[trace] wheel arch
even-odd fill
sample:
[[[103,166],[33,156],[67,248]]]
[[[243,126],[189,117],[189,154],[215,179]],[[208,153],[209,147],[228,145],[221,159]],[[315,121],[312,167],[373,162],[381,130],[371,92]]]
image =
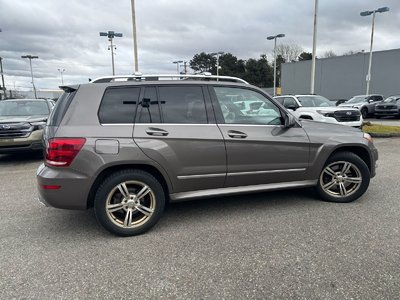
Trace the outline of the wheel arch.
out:
[[[166,201],[169,201],[169,195],[171,190],[172,192],[172,187],[169,179],[164,176],[161,171],[154,166],[145,164],[121,164],[119,165],[112,165],[105,168],[97,175],[90,189],[87,200],[87,208],[93,207],[94,200],[95,194],[97,189],[104,180],[107,177],[113,173],[123,170],[132,169],[141,170],[147,172],[155,177],[159,181],[163,188],[165,196]]]
[[[365,148],[361,146],[347,145],[349,146],[342,146],[335,149],[333,151],[328,157],[328,158],[335,154],[339,152],[351,152],[358,156],[359,157],[365,162],[368,167],[369,171],[372,172],[372,167],[371,158],[368,150]]]

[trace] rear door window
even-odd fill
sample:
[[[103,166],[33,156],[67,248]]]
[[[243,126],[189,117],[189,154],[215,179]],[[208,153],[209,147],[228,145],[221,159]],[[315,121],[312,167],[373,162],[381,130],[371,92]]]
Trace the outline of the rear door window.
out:
[[[105,124],[126,124],[133,123],[135,110],[140,94],[140,87],[114,87],[112,88],[107,88],[102,99],[99,110],[98,115],[100,123]]]
[[[159,88],[159,99],[161,108],[162,118],[164,123],[193,124],[204,124],[208,123],[206,108],[202,86],[163,86]]]

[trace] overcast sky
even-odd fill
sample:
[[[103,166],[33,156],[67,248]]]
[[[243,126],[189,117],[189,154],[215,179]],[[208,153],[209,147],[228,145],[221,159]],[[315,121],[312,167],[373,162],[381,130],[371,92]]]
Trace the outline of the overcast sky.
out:
[[[92,1],[72,0],[0,0],[0,54],[2,58],[7,89],[19,88],[23,90],[31,87],[29,62],[20,55],[38,55],[39,59],[32,60],[37,89],[55,89],[61,82],[59,68],[64,68],[64,84],[85,82],[92,78],[111,74],[111,55],[107,48],[108,42],[106,37],[100,37],[98,32],[110,30],[123,33],[123,37],[113,40],[117,47],[115,59],[116,74],[131,74],[133,70],[133,44],[130,0],[96,0]],[[176,66],[171,62],[175,60],[190,60],[195,53],[220,51],[229,52],[241,59],[257,58],[262,54],[271,54],[274,41],[267,41],[266,36],[283,33],[287,36],[278,42],[299,44],[305,51],[311,52],[314,8],[314,0],[136,0],[136,13],[138,40],[139,70],[143,73],[176,73]],[[317,48],[317,56],[331,49],[338,55],[350,50],[359,51],[369,51],[371,24],[371,17],[360,17],[359,12],[386,6],[390,7],[390,12],[377,14],[374,44],[374,51],[400,48],[400,0],[319,0],[319,10]]]

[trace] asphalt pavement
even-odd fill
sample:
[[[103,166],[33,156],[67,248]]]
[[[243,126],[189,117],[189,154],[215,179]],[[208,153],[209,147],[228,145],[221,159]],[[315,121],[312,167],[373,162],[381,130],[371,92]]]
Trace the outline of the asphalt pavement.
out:
[[[0,156],[0,299],[101,299],[120,298],[143,299],[357,299],[399,299],[400,291],[400,139],[375,139],[380,155],[377,177],[373,179],[366,194],[356,202],[345,204],[328,203],[317,200],[313,191],[309,189],[275,192],[193,201],[170,205],[161,220],[150,232],[137,237],[121,238],[109,234],[97,224],[93,211],[69,211],[43,207],[35,200],[36,194],[35,172],[41,158],[28,155]]]

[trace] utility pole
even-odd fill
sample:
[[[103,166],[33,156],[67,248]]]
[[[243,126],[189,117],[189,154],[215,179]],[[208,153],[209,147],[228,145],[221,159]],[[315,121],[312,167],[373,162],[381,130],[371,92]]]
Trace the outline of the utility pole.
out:
[[[0,57],[0,68],[2,83],[2,87],[4,99],[6,98],[6,91],[4,77],[3,72],[2,57]],[[1,101],[2,97],[0,94],[0,99]]]
[[[35,99],[37,99],[37,93],[36,88],[34,82],[33,72],[32,67],[32,59],[36,59],[40,58],[37,56],[27,55],[23,55],[25,56],[21,56],[21,58],[25,58],[29,59],[30,67],[32,82],[33,89],[34,91]]]
[[[179,76],[180,72],[180,63],[183,63],[183,61],[182,60],[176,61],[175,61],[172,63],[177,65],[177,73]]]
[[[137,72],[139,71],[138,60],[137,41],[136,22],[135,4],[135,0],[131,0],[132,18],[133,34],[134,52],[134,61],[135,67],[134,65],[135,72]]]
[[[114,77],[115,74],[114,57],[114,49],[116,49],[116,48],[113,44],[113,38],[117,37],[121,37],[123,36],[122,33],[117,33],[113,31],[110,31],[106,32],[99,32],[100,36],[107,36],[109,41],[110,41],[110,45],[107,50],[111,50],[112,69],[112,73]]]
[[[184,61],[184,73],[186,76],[187,72],[187,61]]]
[[[311,74],[311,80],[310,93],[313,94],[314,94],[315,90],[315,76],[316,56],[316,45],[317,29],[317,25],[318,5],[318,0],[315,0],[314,20],[313,37],[312,59]]]
[[[276,63],[276,52],[277,38],[281,38],[285,37],[285,34],[277,34],[279,35],[271,36],[267,37],[267,40],[274,40],[274,84],[273,82],[274,86],[273,92],[274,90],[274,96],[276,96]]]

